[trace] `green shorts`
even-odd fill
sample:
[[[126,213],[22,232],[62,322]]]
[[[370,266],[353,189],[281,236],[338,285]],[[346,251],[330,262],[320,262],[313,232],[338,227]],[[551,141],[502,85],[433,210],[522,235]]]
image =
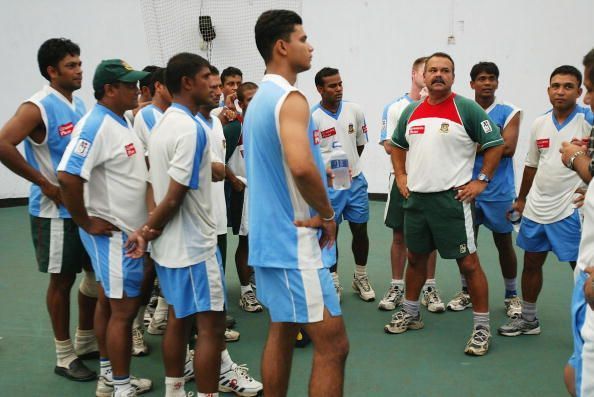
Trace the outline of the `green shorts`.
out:
[[[82,244],[77,226],[72,219],[50,218],[41,218],[30,215],[31,228],[33,243],[38,264],[39,271],[46,273],[77,273],[81,272],[82,268],[90,263],[89,258]]]
[[[396,231],[401,231],[404,227],[404,212],[403,205],[406,200],[401,194],[399,190],[395,181],[393,181],[389,196],[387,202],[385,211],[384,222],[386,226]]]
[[[472,204],[461,202],[455,199],[456,191],[449,190],[435,193],[419,193],[411,192],[409,197],[404,204],[405,219],[404,224],[404,231],[405,241],[409,250],[414,253],[429,253],[437,249],[441,257],[445,259],[459,259],[477,251],[474,233],[474,225]]]

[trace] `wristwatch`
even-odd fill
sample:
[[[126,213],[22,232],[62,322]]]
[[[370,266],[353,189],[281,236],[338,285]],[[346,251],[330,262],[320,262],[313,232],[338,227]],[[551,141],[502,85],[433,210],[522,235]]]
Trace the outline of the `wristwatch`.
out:
[[[490,183],[491,180],[490,179],[487,175],[483,173],[479,173],[477,176],[477,180],[480,181],[488,183],[486,184]]]
[[[574,170],[574,162],[576,158],[582,155],[586,155],[587,154],[583,151],[582,150],[575,152],[568,160],[566,165],[568,169]]]

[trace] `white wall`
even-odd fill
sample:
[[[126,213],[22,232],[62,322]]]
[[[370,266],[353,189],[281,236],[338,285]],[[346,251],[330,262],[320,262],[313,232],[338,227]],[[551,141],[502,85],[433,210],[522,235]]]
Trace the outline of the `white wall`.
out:
[[[364,166],[371,192],[387,192],[388,158],[376,142],[379,136],[381,112],[386,103],[405,92],[410,86],[410,64],[415,58],[439,50],[449,52],[456,62],[457,81],[454,88],[460,95],[471,96],[468,73],[473,64],[482,60],[495,61],[502,71],[498,96],[523,108],[526,113],[520,132],[525,139],[532,119],[550,107],[546,94],[549,73],[560,64],[572,64],[580,68],[581,58],[593,45],[594,27],[590,20],[594,12],[594,3],[590,0],[527,0],[521,1],[501,0],[496,3],[484,0],[426,0],[422,2],[386,0],[303,0],[302,11],[305,29],[315,49],[312,70],[302,75],[298,83],[312,103],[319,100],[313,82],[314,73],[324,66],[339,67],[345,84],[345,98],[360,103],[366,113],[369,130],[370,144],[364,154]],[[5,3],[0,18],[3,39],[0,43],[0,53],[4,54],[0,85],[5,95],[0,96],[0,124],[4,123],[14,112],[18,103],[36,91],[44,82],[37,69],[36,52],[40,44],[49,37],[65,36],[80,44],[85,68],[84,86],[79,93],[89,106],[92,102],[91,80],[94,67],[103,58],[122,57],[138,69],[151,62],[145,36],[139,0],[110,0],[78,2],[70,0],[56,0],[49,2],[39,0]],[[0,165],[0,198],[27,196],[27,184]],[[521,164],[525,151],[525,142],[520,142],[517,158]],[[237,1],[238,7],[253,4],[254,0]],[[447,39],[453,32],[457,44],[447,45]],[[237,58],[236,66],[241,68],[242,60]]]
[[[0,97],[0,125],[4,124],[14,113],[19,104],[48,82],[40,75],[37,64],[37,51],[42,42],[51,37],[67,37],[81,46],[81,59],[83,63],[83,88],[77,93],[89,107],[94,103],[92,88],[92,78],[94,69],[101,59],[114,58],[122,58],[136,68],[142,68],[148,63],[149,59],[142,18],[137,0],[124,0],[76,1],[69,0],[29,1],[3,2],[0,23],[2,35],[0,42],[0,52],[3,56],[0,84],[3,93]],[[0,164],[0,198],[24,197],[28,195],[28,182],[16,176]]]

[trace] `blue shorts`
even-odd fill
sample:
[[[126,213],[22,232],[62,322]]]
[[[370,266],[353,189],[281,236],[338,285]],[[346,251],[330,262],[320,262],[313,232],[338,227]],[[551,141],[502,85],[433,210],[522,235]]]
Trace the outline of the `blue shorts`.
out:
[[[92,235],[79,228],[79,233],[83,244],[91,260],[92,265],[97,281],[101,283],[106,297],[114,299],[121,299],[125,296],[131,298],[139,296],[144,273],[144,258],[133,259],[126,256],[124,246],[128,238],[127,234],[123,232],[113,232],[112,236],[98,235]]]
[[[542,252],[553,251],[559,260],[563,262],[577,261],[580,240],[581,238],[581,220],[577,208],[573,214],[566,218],[550,224],[541,224],[524,217],[522,219],[517,239],[517,245],[524,250],[528,252]]]
[[[594,396],[594,378],[592,375],[594,372],[594,312],[587,303],[584,294],[584,285],[587,279],[588,274],[576,268],[575,284],[573,293],[571,313],[572,317],[572,329],[574,340],[574,351],[568,363],[574,368],[576,389],[577,396]]]
[[[493,232],[503,234],[513,232],[513,226],[507,217],[508,213],[511,209],[514,201],[485,201],[475,200],[475,225],[483,225]]]
[[[225,292],[226,288],[221,256],[218,248],[216,253],[206,260],[197,264],[180,268],[170,268],[155,262],[156,270],[161,290],[168,304],[174,307],[176,318],[183,318],[197,313],[210,311],[221,312],[225,310],[226,297]]]
[[[327,308],[332,316],[340,316],[341,312],[339,300],[328,268],[316,269],[291,269],[254,267],[257,288],[256,293],[259,300],[269,311],[272,322],[309,323],[323,321],[324,308]]]
[[[335,190],[329,187],[328,192],[330,200],[336,215],[335,219],[338,224],[344,219],[350,222],[357,223],[368,223],[369,216],[368,183],[362,173],[352,179],[351,188],[344,190]]]

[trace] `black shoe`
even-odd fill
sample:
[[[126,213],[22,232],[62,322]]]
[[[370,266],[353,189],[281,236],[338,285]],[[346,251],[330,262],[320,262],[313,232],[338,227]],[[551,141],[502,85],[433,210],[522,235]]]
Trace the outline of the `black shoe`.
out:
[[[231,316],[230,315],[226,315],[226,328],[232,329],[234,328],[236,324],[236,320]]]
[[[79,355],[77,356],[82,360],[92,360],[99,359],[100,357],[99,351],[92,351],[87,353]]]
[[[80,358],[76,358],[69,366],[69,368],[67,368],[56,366],[54,370],[55,374],[59,375],[71,380],[83,382],[95,380],[97,377],[96,373],[85,366],[85,365]]]

